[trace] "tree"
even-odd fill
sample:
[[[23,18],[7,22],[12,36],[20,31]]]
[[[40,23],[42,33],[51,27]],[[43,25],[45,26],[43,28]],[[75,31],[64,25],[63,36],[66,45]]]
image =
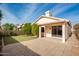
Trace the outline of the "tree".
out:
[[[2,35],[1,32],[2,31],[1,26],[2,15],[2,11],[0,9],[0,37]]]
[[[0,51],[1,53],[2,47],[2,33],[1,30],[2,32],[1,25],[2,15],[2,11],[0,9]],[[2,54],[0,54],[0,55],[1,55]]]
[[[74,25],[74,29],[79,29],[79,23],[78,23]]]
[[[2,11],[0,9],[0,24],[1,26],[2,15]]]
[[[15,26],[14,24],[7,23],[2,26],[4,31],[5,35],[11,35]]]
[[[24,34],[29,35],[31,35],[31,23],[27,23],[23,25],[25,26],[22,27],[22,32],[23,30]]]
[[[4,30],[13,30],[15,26],[13,25],[15,24],[11,24],[7,23],[3,25]]]
[[[2,11],[0,9],[0,37],[2,37],[2,30],[1,25],[2,15]]]
[[[32,33],[33,35],[37,35],[38,37],[39,30],[39,26],[37,24],[33,24],[32,27]]]

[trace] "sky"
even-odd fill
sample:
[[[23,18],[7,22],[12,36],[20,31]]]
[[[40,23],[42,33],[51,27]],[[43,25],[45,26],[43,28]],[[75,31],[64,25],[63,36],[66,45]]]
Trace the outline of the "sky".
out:
[[[69,4],[67,3],[62,4],[64,3],[36,3],[38,4],[34,3],[2,3],[4,4],[0,4],[0,10],[2,11],[3,17],[1,23],[2,21],[2,24],[8,23],[19,24],[30,22],[31,23],[37,20],[39,16],[40,17],[42,15],[44,15],[46,11],[50,10],[52,14],[52,17],[55,17],[62,18],[70,20],[71,24],[73,25],[77,23],[79,23],[79,4],[75,3],[74,4],[70,3]]]

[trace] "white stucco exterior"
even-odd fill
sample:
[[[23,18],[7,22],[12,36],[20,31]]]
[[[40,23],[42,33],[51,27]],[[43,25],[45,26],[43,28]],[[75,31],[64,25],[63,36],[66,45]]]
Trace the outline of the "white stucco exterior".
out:
[[[62,28],[62,42],[64,43],[66,39],[66,27],[63,23]]]
[[[46,37],[52,37],[51,30],[51,26],[45,26],[45,31]]]

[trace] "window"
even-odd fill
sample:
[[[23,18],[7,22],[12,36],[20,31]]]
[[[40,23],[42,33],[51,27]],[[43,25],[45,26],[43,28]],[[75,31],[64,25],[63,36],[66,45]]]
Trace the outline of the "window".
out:
[[[52,26],[52,36],[61,36],[62,34],[62,26]]]

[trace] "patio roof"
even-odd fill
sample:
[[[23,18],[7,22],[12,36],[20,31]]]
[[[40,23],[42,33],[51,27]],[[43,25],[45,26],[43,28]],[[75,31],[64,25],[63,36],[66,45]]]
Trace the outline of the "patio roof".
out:
[[[65,22],[69,22],[69,20],[60,18],[54,17],[49,16],[49,17],[43,15],[41,16],[36,20],[38,21],[33,22],[39,25],[52,23]]]

